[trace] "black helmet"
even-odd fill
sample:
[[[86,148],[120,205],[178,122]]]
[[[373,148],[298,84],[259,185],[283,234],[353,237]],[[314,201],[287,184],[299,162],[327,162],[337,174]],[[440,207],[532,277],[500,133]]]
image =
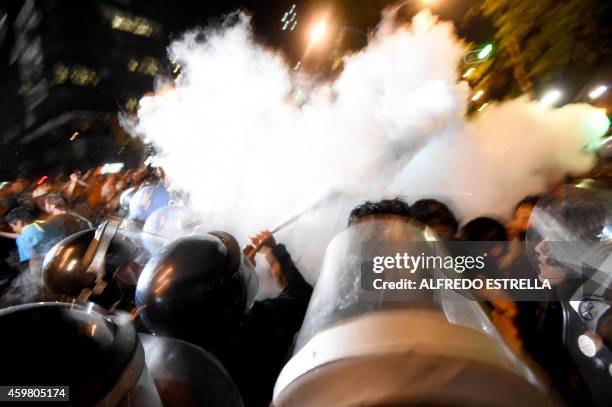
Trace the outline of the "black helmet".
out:
[[[147,328],[157,334],[179,338],[206,346],[220,338],[214,335],[220,334],[241,316],[247,307],[251,305],[257,290],[258,281],[255,273],[244,258],[238,244],[231,235],[223,232],[213,232],[203,235],[196,235],[180,238],[165,247],[147,263],[140,276],[136,290],[136,303],[140,317]]]
[[[110,316],[99,313],[91,302],[89,306],[61,303],[36,303],[0,309],[0,346],[5,350],[0,371],[0,384],[21,386],[68,386],[70,404],[82,406],[121,406],[125,405],[148,406],[161,406],[161,401],[145,366],[144,352],[127,313],[123,313]]]
[[[238,390],[230,376],[225,369],[213,355],[194,345],[174,338],[144,334],[140,334],[139,337],[145,352],[146,365],[165,407],[197,407],[201,406],[216,407],[244,407]]]
[[[64,239],[54,246],[45,257],[43,268],[45,286],[51,293],[71,298],[78,297],[85,303],[93,293],[92,300],[105,307],[111,307],[121,300],[122,293],[120,289],[121,285],[129,285],[129,280],[126,276],[130,265],[138,255],[140,250],[132,241],[117,233],[117,221],[106,221],[96,230],[92,229],[79,232]]]

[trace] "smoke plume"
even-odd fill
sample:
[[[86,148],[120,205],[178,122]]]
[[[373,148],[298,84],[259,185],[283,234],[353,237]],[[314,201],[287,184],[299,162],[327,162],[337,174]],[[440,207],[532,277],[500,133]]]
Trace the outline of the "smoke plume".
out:
[[[597,111],[588,105],[569,105],[559,109],[545,108],[525,98],[491,106],[471,120],[465,118],[470,89],[466,82],[458,81],[457,65],[465,53],[450,23],[437,21],[427,10],[415,16],[410,26],[385,26],[372,36],[366,48],[345,58],[343,72],[332,82],[316,83],[293,70],[280,54],[255,43],[248,17],[240,14],[222,27],[190,32],[169,47],[169,54],[181,64],[182,73],[175,84],[141,100],[134,132],[152,142],[160,153],[160,161],[173,182],[191,193],[193,206],[211,229],[225,229],[245,243],[247,235],[272,226],[324,196],[329,201],[277,234],[277,239],[286,243],[312,281],[318,271],[325,247],[333,235],[345,226],[349,209],[365,200],[401,195],[410,202],[423,197],[436,197],[450,204],[462,222],[483,214],[506,218],[517,201],[526,195],[539,192],[566,175],[588,170],[593,164],[593,156],[582,149],[594,134],[584,125]]]

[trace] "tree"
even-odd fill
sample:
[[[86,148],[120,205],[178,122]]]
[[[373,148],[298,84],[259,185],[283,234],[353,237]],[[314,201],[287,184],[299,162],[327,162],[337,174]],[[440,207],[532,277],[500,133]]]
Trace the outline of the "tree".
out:
[[[609,3],[595,0],[481,0],[473,10],[491,21],[496,30],[495,38],[496,52],[488,70],[479,70],[481,75],[473,75],[473,83],[479,87],[499,86],[500,79],[506,86],[503,97],[514,96],[519,93],[530,92],[533,84],[536,88],[557,81],[562,81],[564,86],[575,93],[584,84],[593,68],[612,56],[612,27],[609,23],[612,16],[612,7]],[[509,83],[505,80],[511,75],[514,80]]]

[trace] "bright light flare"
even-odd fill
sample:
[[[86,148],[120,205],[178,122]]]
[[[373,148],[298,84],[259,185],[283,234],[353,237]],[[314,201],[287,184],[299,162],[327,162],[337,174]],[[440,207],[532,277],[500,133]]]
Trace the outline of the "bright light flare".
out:
[[[493,50],[493,45],[491,44],[486,44],[479,52],[477,55],[478,59],[483,60],[488,58],[492,52]]]
[[[313,30],[311,32],[311,44],[314,44],[320,40],[324,35],[326,31],[326,20],[322,20],[314,26]]]
[[[553,90],[548,91],[543,97],[540,102],[541,105],[545,106],[550,107],[554,105],[559,102],[562,96],[562,92],[560,90],[556,89],[551,89]]]
[[[476,68],[472,67],[465,71],[464,75],[463,73],[463,78],[467,78],[476,70],[474,69]]]
[[[603,85],[601,85],[591,90],[591,91],[588,95],[591,100],[597,99],[607,91],[607,86]]]
[[[479,90],[473,95],[471,99],[472,101],[476,101],[480,99],[483,96],[484,92],[483,90]]]

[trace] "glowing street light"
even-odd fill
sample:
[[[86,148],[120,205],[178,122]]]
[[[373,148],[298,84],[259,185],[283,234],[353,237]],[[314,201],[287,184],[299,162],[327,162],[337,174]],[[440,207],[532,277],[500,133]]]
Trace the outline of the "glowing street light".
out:
[[[590,91],[588,95],[591,100],[593,100],[598,98],[607,91],[607,86],[604,85],[600,85]]]
[[[464,78],[468,78],[475,70],[475,69],[476,68],[472,67],[465,71],[465,72],[462,77]]]
[[[304,59],[308,55],[310,51],[316,44],[316,43],[321,41],[325,34],[327,30],[327,15],[318,21],[312,28],[310,32],[310,40],[303,56]]]
[[[320,40],[324,35],[326,31],[326,20],[321,20],[320,22],[315,25],[311,32],[311,44],[314,44]]]
[[[493,52],[494,48],[493,44],[487,42],[483,47],[466,53],[463,58],[463,62],[468,65],[481,63],[489,59]]]
[[[550,107],[554,105],[560,100],[562,96],[562,92],[560,90],[556,89],[551,89],[553,90],[548,91],[543,97],[540,102],[541,105],[545,106]]]
[[[490,43],[488,43],[479,51],[477,55],[478,59],[483,60],[487,59],[489,57],[493,50],[493,45]]]
[[[472,101],[476,101],[480,99],[483,96],[484,92],[483,90],[479,90],[473,95],[471,99]]]
[[[483,111],[488,105],[488,103],[486,102],[477,109],[479,113],[480,112]]]

